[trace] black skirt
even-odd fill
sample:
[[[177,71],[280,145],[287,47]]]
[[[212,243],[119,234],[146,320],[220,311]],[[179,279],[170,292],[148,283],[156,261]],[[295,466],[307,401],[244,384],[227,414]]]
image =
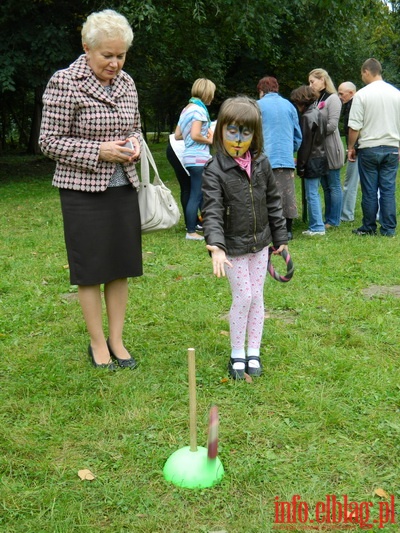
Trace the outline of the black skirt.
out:
[[[95,285],[109,282],[121,278],[134,277],[142,275],[141,225],[137,191],[130,185],[118,187],[111,187],[102,192],[91,193],[65,189],[60,189],[60,195],[64,227],[64,233],[70,272],[70,283],[76,285]]]

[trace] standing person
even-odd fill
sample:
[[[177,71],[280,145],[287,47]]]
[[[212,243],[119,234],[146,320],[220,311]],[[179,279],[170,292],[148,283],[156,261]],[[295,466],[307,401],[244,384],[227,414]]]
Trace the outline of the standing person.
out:
[[[183,164],[183,153],[185,148],[184,141],[175,139],[175,134],[171,134],[169,137],[166,152],[166,156],[174,171],[180,187],[180,200],[185,222],[185,227],[187,227],[186,216],[186,209],[190,194],[191,185],[190,184],[190,176],[188,171]]]
[[[295,104],[301,115],[300,123],[302,131],[303,140],[297,155],[297,173],[304,181],[309,217],[309,229],[301,233],[308,236],[325,235],[325,227],[323,221],[321,203],[319,192],[319,186],[321,181],[328,173],[328,162],[325,149],[326,123],[325,117],[314,105],[317,96],[312,88],[304,85],[291,92],[291,100]]]
[[[382,67],[379,61],[373,58],[369,58],[363,64],[361,70],[361,77],[366,86],[359,90],[354,97],[349,119],[349,130],[348,157],[350,161],[356,161],[356,142],[358,142],[357,158],[362,194],[362,200],[361,204],[363,213],[362,226],[352,232],[358,235],[375,235],[377,227],[376,221],[378,209],[378,190],[380,214],[379,218],[381,235],[390,237],[394,236],[397,224],[396,211],[396,179],[399,160],[400,126],[400,92],[394,86],[382,80]]]
[[[321,182],[324,193],[325,209],[325,228],[328,229],[339,226],[342,208],[342,191],[340,177],[340,170],[344,165],[344,148],[341,139],[338,126],[342,105],[334,85],[327,71],[323,69],[319,68],[312,70],[309,74],[308,78],[310,86],[316,91],[317,97],[316,105],[326,119],[327,126],[326,128],[325,149],[329,167],[329,171],[327,175],[321,177]]]
[[[354,221],[354,216],[359,179],[358,167],[357,162],[347,160],[346,171],[346,175],[343,187],[343,201],[341,217],[341,221],[350,222]],[[343,105],[343,121],[344,133],[346,140],[346,146],[348,146],[348,123],[350,111],[355,93],[356,93],[356,86],[350,80],[341,84],[338,89],[338,95]]]
[[[272,241],[278,254],[287,248],[286,222],[282,211],[280,194],[268,160],[263,153],[262,123],[260,111],[256,101],[245,97],[227,99],[220,108],[214,136],[215,157],[205,166],[203,178],[203,225],[207,248],[211,254],[214,274],[218,277],[227,275],[231,287],[232,301],[230,316],[231,355],[228,366],[229,375],[234,379],[244,379],[246,371],[249,375],[260,376],[262,372],[260,349],[264,320],[264,306],[263,289],[268,263],[268,246]],[[247,333],[247,355],[245,349]]]
[[[257,88],[259,95],[258,105],[261,111],[264,142],[264,151],[269,159],[282,198],[283,212],[286,219],[286,224],[289,240],[293,239],[292,222],[298,215],[296,203],[294,174],[295,164],[293,155],[300,146],[302,138],[297,111],[291,102],[279,96],[279,85],[276,78],[268,76],[261,79],[258,83]]]
[[[210,159],[210,146],[213,140],[213,133],[209,114],[206,106],[211,104],[215,94],[216,86],[212,81],[204,78],[199,78],[193,84],[189,103],[183,110],[179,119],[175,134],[176,139],[183,139],[185,143],[185,149],[183,155],[183,162],[190,175],[191,186],[189,199],[186,208],[186,222],[187,228],[186,239],[200,241],[205,238],[196,232],[196,228],[199,210],[201,210],[202,200],[202,175],[205,163]]]
[[[126,18],[111,9],[90,14],[82,28],[82,45],[85,53],[67,68],[56,72],[50,80],[43,96],[44,108],[39,142],[43,153],[57,162],[52,185],[59,187],[71,284],[78,285],[79,299],[90,338],[88,352],[93,365],[97,367],[115,368],[109,359],[113,359],[122,367],[134,368],[136,363],[123,344],[122,336],[128,295],[128,277],[142,276],[141,229],[137,190],[139,185],[135,165],[141,149],[141,129],[136,88],[132,78],[122,70],[128,50],[133,40],[132,30]],[[108,341],[103,333],[101,284],[104,284],[104,294],[108,320]]]

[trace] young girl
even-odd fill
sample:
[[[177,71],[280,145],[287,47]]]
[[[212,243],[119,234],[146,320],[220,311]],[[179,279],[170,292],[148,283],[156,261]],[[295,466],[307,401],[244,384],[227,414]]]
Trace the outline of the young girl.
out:
[[[325,227],[322,216],[322,211],[321,202],[319,194],[319,186],[322,178],[326,177],[328,173],[328,162],[325,150],[326,120],[323,114],[313,105],[317,97],[314,90],[308,86],[302,86],[291,92],[291,99],[298,109],[301,115],[300,124],[302,132],[302,143],[297,154],[297,174],[304,179],[304,185],[308,209],[309,229],[302,233],[308,236],[325,235]]]
[[[273,241],[277,254],[287,247],[286,221],[283,215],[281,200],[269,161],[262,152],[263,144],[261,115],[256,101],[246,97],[237,97],[226,100],[221,106],[214,135],[213,145],[217,154],[206,164],[203,175],[203,227],[207,248],[211,254],[214,274],[218,277],[227,275],[232,291],[232,304],[230,312],[231,355],[228,366],[229,375],[235,379],[244,379],[246,371],[251,376],[261,376],[260,347],[264,321],[264,308],[263,289],[268,263],[268,245]],[[245,349],[246,333],[247,337],[247,355]]]

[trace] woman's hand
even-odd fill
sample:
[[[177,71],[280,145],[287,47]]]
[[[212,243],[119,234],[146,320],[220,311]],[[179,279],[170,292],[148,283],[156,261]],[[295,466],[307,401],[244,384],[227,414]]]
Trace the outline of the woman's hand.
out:
[[[175,139],[178,140],[183,140],[183,137],[180,126],[179,125],[176,127],[175,134]]]
[[[207,249],[212,253],[213,272],[218,278],[222,276],[225,277],[225,264],[232,268],[232,264],[227,260],[226,256],[225,251],[214,245],[206,245]]]
[[[100,144],[100,150],[99,159],[103,161],[113,162],[120,163],[131,163],[139,157],[140,153],[140,145],[138,141],[135,137],[131,137],[131,138],[120,141],[114,141],[104,142]],[[132,143],[134,149],[124,146],[129,141]]]
[[[213,133],[210,127],[208,130],[207,137],[204,137],[201,132],[203,124],[201,121],[196,120],[192,122],[191,130],[190,131],[190,135],[193,141],[203,144],[206,144],[211,145],[213,141]]]

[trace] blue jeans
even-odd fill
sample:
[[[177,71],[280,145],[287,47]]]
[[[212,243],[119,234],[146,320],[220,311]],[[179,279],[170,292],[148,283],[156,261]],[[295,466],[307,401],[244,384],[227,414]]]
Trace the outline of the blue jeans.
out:
[[[322,217],[322,213],[321,202],[319,192],[320,178],[304,178],[305,190],[308,210],[309,230],[317,232],[325,231],[325,229]]]
[[[368,232],[375,232],[377,227],[376,220],[378,209],[378,190],[379,192],[379,221],[381,225],[380,234],[388,236],[394,235],[397,224],[396,211],[396,201],[395,197],[396,187],[396,179],[399,161],[399,153],[398,148],[389,146],[379,146],[375,147],[359,149],[358,154],[358,165],[362,194],[362,198],[361,205],[363,214],[362,225],[359,229]]]
[[[321,184],[324,192],[325,210],[325,223],[334,226],[339,226],[342,207],[342,192],[340,178],[340,169],[330,169],[327,174],[321,178]]]
[[[358,186],[359,180],[358,165],[356,161],[347,161],[346,173],[345,180],[343,186],[343,201],[341,217],[341,221],[349,222],[354,220],[355,207],[357,198]]]
[[[186,215],[187,233],[195,233],[198,215],[198,211],[201,210],[202,200],[202,177],[204,166],[191,166],[186,168],[190,174],[190,182],[191,186],[190,191],[190,196],[186,206]]]

